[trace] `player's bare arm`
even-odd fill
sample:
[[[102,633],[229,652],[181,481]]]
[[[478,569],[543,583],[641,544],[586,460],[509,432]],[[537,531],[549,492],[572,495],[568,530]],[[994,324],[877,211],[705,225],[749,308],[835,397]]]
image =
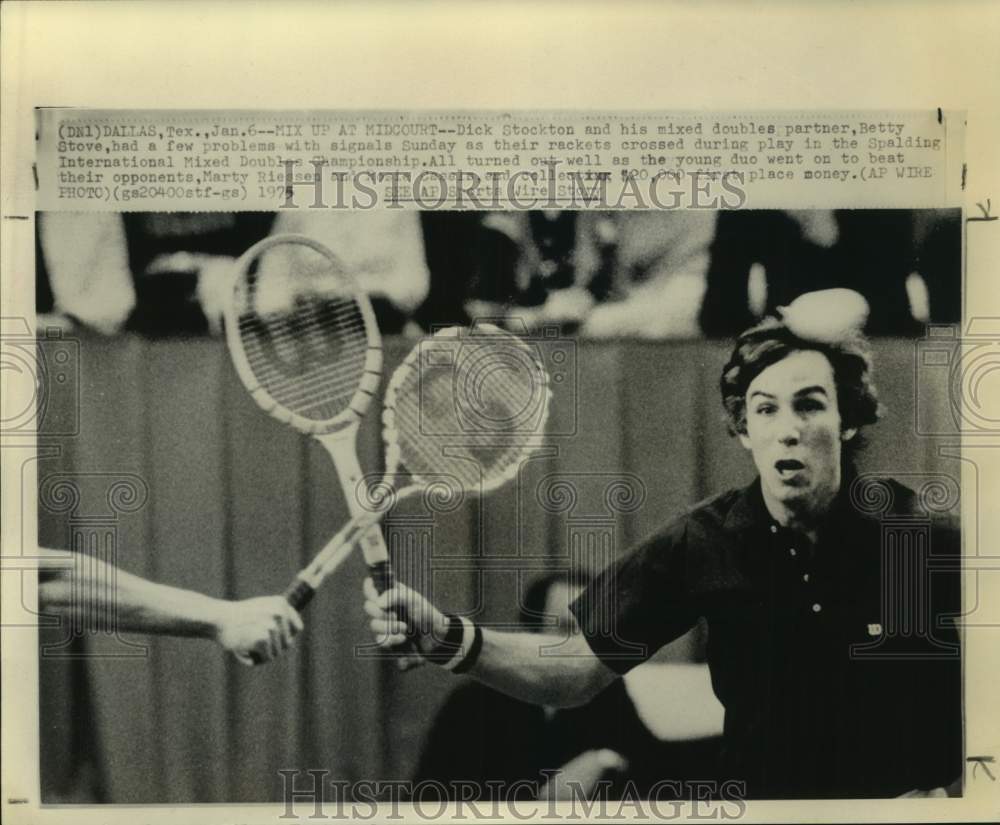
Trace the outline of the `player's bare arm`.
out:
[[[555,707],[570,707],[585,704],[614,680],[617,675],[594,655],[582,633],[575,629],[568,636],[542,633],[508,632],[480,629],[481,641],[473,655],[468,674],[494,688],[523,701]],[[370,619],[370,626],[379,644],[387,649],[398,649],[407,639],[407,628],[421,656],[432,656],[448,637],[452,620],[418,593],[401,584],[378,596],[369,579],[365,581],[365,610]],[[468,654],[466,650],[456,655],[460,657]],[[543,649],[549,649],[549,655],[543,655]],[[407,622],[397,617],[405,614]]]
[[[192,591],[152,582],[95,559],[90,559],[86,565],[66,566],[66,554],[43,549],[43,561],[39,579],[39,606],[44,611],[66,616],[81,612],[110,609],[114,611],[116,626],[120,631],[210,639],[244,663],[250,664],[253,656],[265,662],[274,659],[293,646],[296,634],[304,627],[299,614],[281,596],[265,596],[236,601],[223,600]]]

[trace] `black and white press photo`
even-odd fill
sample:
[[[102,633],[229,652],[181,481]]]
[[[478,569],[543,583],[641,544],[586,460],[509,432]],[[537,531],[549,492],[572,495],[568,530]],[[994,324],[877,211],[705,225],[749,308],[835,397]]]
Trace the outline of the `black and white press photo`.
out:
[[[997,7],[978,2],[672,3],[189,3],[0,2],[0,684],[0,820],[6,825],[281,825],[287,822],[824,822],[996,822],[1000,785],[996,691],[1000,618],[1000,295],[994,278],[1000,239]]]
[[[45,369],[37,426],[38,603],[39,733],[42,802],[47,805],[277,804],[292,816],[372,814],[378,802],[437,809],[447,801],[499,812],[524,801],[566,802],[614,816],[624,800],[661,807],[700,800],[732,819],[755,801],[957,797],[963,795],[962,481],[955,369],[963,317],[963,212],[957,208],[754,208],[752,196],[742,208],[273,209],[269,211],[39,211],[35,216],[35,299],[39,362]]]

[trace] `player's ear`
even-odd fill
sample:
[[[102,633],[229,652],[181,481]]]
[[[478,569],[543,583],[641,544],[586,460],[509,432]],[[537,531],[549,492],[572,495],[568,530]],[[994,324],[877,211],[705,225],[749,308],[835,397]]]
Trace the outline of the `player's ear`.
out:
[[[842,431],[841,440],[845,442],[849,441],[854,438],[858,431],[857,428],[846,428]]]
[[[746,432],[738,432],[737,435],[743,447],[750,451],[751,448],[751,442]]]

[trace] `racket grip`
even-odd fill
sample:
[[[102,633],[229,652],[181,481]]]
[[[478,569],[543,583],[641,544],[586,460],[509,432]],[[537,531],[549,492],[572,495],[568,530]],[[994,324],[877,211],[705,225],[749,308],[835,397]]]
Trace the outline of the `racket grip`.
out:
[[[395,579],[391,563],[387,559],[369,566],[369,572],[376,590],[380,594],[391,588],[395,585]],[[405,610],[399,605],[395,609],[398,619],[407,625],[407,634],[409,641],[396,648],[400,654],[416,650],[416,640],[417,632],[410,624]]]
[[[373,583],[378,594],[381,594],[394,586],[395,580],[392,568],[388,561],[380,561],[370,566],[369,570]]]
[[[315,589],[308,583],[301,579],[296,579],[285,591],[283,595],[287,602],[298,611],[302,612],[311,601],[316,593]]]
[[[288,603],[299,612],[302,612],[307,605],[311,602],[316,592],[314,588],[305,581],[297,578],[284,591],[283,596]],[[254,665],[262,664],[264,660],[256,652],[250,652],[250,658]]]

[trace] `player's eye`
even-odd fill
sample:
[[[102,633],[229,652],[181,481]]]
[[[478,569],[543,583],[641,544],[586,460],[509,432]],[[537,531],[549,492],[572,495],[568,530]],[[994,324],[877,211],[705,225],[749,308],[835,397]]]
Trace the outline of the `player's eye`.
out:
[[[814,398],[806,398],[799,401],[796,406],[799,411],[804,412],[815,412],[825,410],[826,406],[821,400]]]
[[[766,404],[761,404],[755,407],[755,413],[758,415],[770,415],[774,413],[777,409],[776,405],[768,403],[764,403]]]

